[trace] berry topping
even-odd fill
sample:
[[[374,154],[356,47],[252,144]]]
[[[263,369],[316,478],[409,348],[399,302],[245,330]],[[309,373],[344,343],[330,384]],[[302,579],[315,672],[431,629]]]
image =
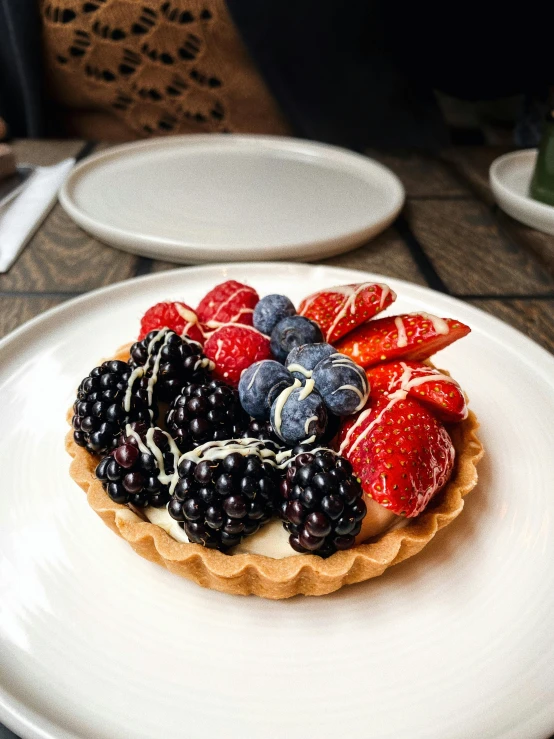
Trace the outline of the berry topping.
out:
[[[391,304],[396,298],[396,294],[385,285],[374,283],[364,283],[335,287],[320,291],[303,300],[299,308],[298,313],[317,322],[320,327],[327,342],[334,342],[358,326],[372,318]]]
[[[170,436],[159,428],[152,427],[148,429],[146,424],[134,424],[128,426],[118,441],[118,445],[113,452],[98,464],[95,474],[110,497],[114,502],[122,504],[129,503],[137,507],[164,507],[170,499],[169,487],[179,456],[179,451]]]
[[[399,359],[424,360],[470,332],[469,328],[457,320],[440,318],[426,313],[416,313],[406,315],[385,317],[371,321],[355,330],[335,345],[338,351],[351,357],[355,362],[364,367]]]
[[[263,360],[253,364],[242,372],[238,388],[242,406],[246,412],[256,419],[265,420],[269,419],[271,406],[276,397],[287,387],[293,384],[294,379],[288,370],[281,364],[273,360]]]
[[[208,444],[194,450],[181,458],[178,468],[179,478],[168,507],[169,514],[182,525],[189,540],[206,547],[218,549],[225,552],[239,544],[244,537],[253,534],[273,516],[278,496],[279,474],[274,464],[264,460],[263,451],[267,448],[262,442],[250,443],[239,440],[220,445]]]
[[[303,381],[307,378],[312,377],[312,372],[318,363],[334,354],[338,351],[328,343],[315,343],[313,344],[304,344],[293,349],[288,355],[285,361],[285,365],[294,377]]]
[[[314,441],[321,438],[325,432],[327,421],[327,413],[322,399],[318,392],[313,389],[313,381],[309,380],[305,387],[301,387],[300,380],[295,380],[293,385],[282,391],[272,404],[270,418],[272,427],[279,438],[291,446],[304,440]]]
[[[162,302],[155,305],[148,309],[141,320],[141,327],[139,337],[139,341],[145,338],[150,332],[161,329],[165,327],[170,329],[182,337],[186,336],[193,340],[202,344],[204,343],[204,336],[199,324],[197,315],[189,306],[181,302],[173,301],[175,302]]]
[[[213,328],[226,323],[240,323],[252,326],[254,309],[259,300],[258,293],[252,288],[233,280],[229,280],[216,286],[205,296],[199,304],[196,312],[201,322]]]
[[[367,512],[360,483],[352,473],[352,467],[347,460],[324,449],[318,449],[313,452],[303,450],[290,462],[285,479],[281,484],[281,492],[284,500],[281,506],[281,515],[285,528],[290,534],[289,542],[295,551],[327,557],[339,550],[344,550],[354,546],[356,535],[361,531],[361,523]]]
[[[314,322],[302,316],[297,315],[283,318],[274,328],[271,334],[271,350],[276,359],[283,364],[290,352],[296,347],[306,344],[312,344],[323,341],[323,337],[319,326]]]
[[[188,383],[206,382],[215,365],[204,355],[201,345],[194,341],[182,338],[172,331],[164,328],[159,331],[152,331],[141,341],[134,344],[130,351],[131,356],[130,365],[135,368],[143,367],[146,375],[151,378],[150,387],[160,400],[169,401],[178,394],[182,387]]]
[[[364,492],[378,503],[398,515],[413,517],[422,512],[435,493],[443,487],[452,472],[455,454],[454,447],[445,427],[416,401],[406,398],[402,390],[391,397],[383,395],[357,416],[344,422],[339,435],[339,452],[351,462],[355,475],[360,479]]]
[[[399,390],[407,392],[408,396],[418,400],[422,404],[426,406],[435,416],[444,422],[459,422],[467,418],[468,410],[464,394],[457,382],[450,377],[431,367],[417,362],[406,361],[379,365],[367,370],[367,374],[371,387],[371,397],[376,398],[384,393],[392,394]]]
[[[231,324],[218,328],[206,342],[204,349],[207,356],[215,362],[214,376],[234,386],[238,385],[242,371],[249,367],[254,363],[271,357],[269,340],[254,328],[235,324]]]
[[[213,380],[206,384],[188,384],[172,402],[166,417],[166,427],[183,453],[205,442],[236,438],[240,437],[248,426],[249,418],[241,407],[237,391],[221,382]]]
[[[83,379],[78,389],[72,421],[75,442],[90,452],[99,454],[111,450],[116,444],[117,438],[125,424],[131,421],[142,421],[151,424],[150,408],[154,416],[158,413],[154,402],[149,400],[148,379],[142,376],[132,379],[132,368],[125,362],[113,360],[105,362],[100,366],[93,369],[87,377]]]
[[[256,439],[264,441],[268,440],[274,442],[276,448],[282,449],[283,445],[282,442],[275,433],[271,425],[270,421],[263,421],[252,419],[247,428],[242,434],[242,438],[247,439]]]
[[[318,363],[314,370],[312,375],[316,390],[320,393],[328,409],[337,415],[344,416],[357,412],[363,408],[369,396],[369,385],[365,371],[348,357],[341,354],[335,354]]]
[[[266,335],[270,335],[273,329],[279,321],[286,317],[292,316],[296,314],[296,310],[289,298],[283,295],[275,294],[271,294],[262,298],[256,306],[254,310],[253,319],[253,324],[255,328]]]

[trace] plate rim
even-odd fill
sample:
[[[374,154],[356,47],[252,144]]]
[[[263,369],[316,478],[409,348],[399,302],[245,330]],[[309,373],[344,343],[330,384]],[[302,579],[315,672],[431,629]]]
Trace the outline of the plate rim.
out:
[[[110,225],[90,215],[77,204],[73,193],[77,182],[88,170],[112,159],[151,149],[156,150],[182,145],[187,148],[195,145],[232,148],[236,146],[259,147],[275,151],[296,152],[354,164],[359,169],[374,170],[387,180],[391,201],[388,215],[357,230],[347,232],[338,237],[332,237],[286,244],[272,243],[262,248],[274,252],[272,258],[280,258],[278,252],[283,252],[283,259],[294,259],[299,250],[303,250],[309,258],[318,258],[317,250],[325,249],[327,257],[345,251],[372,238],[390,225],[404,206],[406,194],[401,180],[389,167],[368,156],[334,145],[292,137],[251,134],[185,134],[171,137],[159,137],[121,144],[91,155],[74,167],[59,190],[59,201],[63,208],[74,221],[88,232],[128,252],[147,256],[179,258],[179,254],[183,259],[216,262],[223,258],[244,261],[252,258],[252,254],[260,249],[259,245],[245,246],[239,243],[206,244],[199,241],[150,236],[134,231]]]
[[[492,189],[500,191],[503,196],[510,198],[516,201],[529,211],[536,210],[537,214],[543,215],[554,221],[554,207],[513,190],[505,184],[505,180],[500,176],[501,168],[509,162],[521,160],[519,163],[521,169],[527,169],[534,166],[538,153],[538,149],[525,149],[516,151],[509,152],[495,159],[490,166],[489,171],[489,177]]]
[[[480,317],[505,333],[515,333],[519,340],[525,340],[530,351],[537,352],[539,357],[549,363],[554,363],[554,355],[520,330],[491,314],[458,298],[434,289],[426,285],[422,285],[389,275],[360,269],[330,265],[308,264],[285,261],[248,261],[248,268],[260,269],[327,270],[354,274],[382,282],[391,281],[422,294],[431,293],[453,306],[460,306],[463,310]],[[208,264],[185,266],[145,275],[133,276],[86,292],[80,295],[72,297],[28,320],[0,339],[0,353],[23,334],[49,321],[58,314],[66,311],[68,307],[78,306],[89,301],[115,293],[131,284],[146,284],[162,280],[164,275],[186,274],[192,271],[206,271],[221,270],[224,274],[229,270],[244,269],[244,264],[233,262],[215,262]],[[244,279],[249,280],[247,275]]]
[[[545,382],[554,387],[554,373],[542,370],[533,359],[544,362],[554,370],[554,356],[522,332],[488,313],[459,299],[436,291],[429,287],[420,285],[401,279],[362,270],[326,265],[302,265],[284,262],[255,262],[248,265],[254,270],[288,269],[310,271],[320,270],[348,274],[347,279],[353,279],[356,275],[409,287],[419,298],[431,293],[454,307],[459,306],[469,313],[475,315],[492,329],[497,328],[503,329],[497,338],[504,347],[510,350],[509,339],[514,335],[525,346],[525,356],[518,354],[520,361],[525,360]],[[20,340],[34,341],[36,330],[56,318],[59,314],[71,313],[75,305],[80,307],[126,289],[132,284],[146,285],[163,281],[164,276],[171,274],[176,278],[180,275],[198,272],[221,272],[222,276],[228,271],[235,271],[241,268],[240,264],[230,262],[183,268],[130,278],[93,290],[68,300],[32,318],[0,340],[0,363],[7,350]],[[10,729],[26,739],[84,739],[73,732],[68,732],[15,697],[0,684],[0,720]],[[546,715],[546,711],[534,715],[524,727],[534,731],[533,738],[542,739],[547,736],[544,732],[554,731],[554,717]]]

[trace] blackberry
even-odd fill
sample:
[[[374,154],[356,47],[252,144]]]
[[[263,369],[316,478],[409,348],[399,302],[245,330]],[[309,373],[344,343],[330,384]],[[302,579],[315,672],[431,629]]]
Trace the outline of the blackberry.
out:
[[[272,441],[278,448],[283,448],[283,443],[277,436],[274,431],[270,421],[262,421],[255,419],[251,419],[245,431],[241,435],[242,438],[253,438],[261,441],[268,440]]]
[[[166,506],[170,498],[169,487],[178,457],[178,451],[164,432],[157,428],[149,428],[144,424],[131,424],[133,434],[121,434],[116,448],[98,464],[95,472],[97,479],[102,482],[103,487],[114,502],[122,504],[130,504],[140,508],[148,506],[161,507]],[[156,456],[153,452],[154,444],[162,455],[165,469],[161,472]],[[138,440],[134,434],[140,436],[140,445]]]
[[[117,438],[125,424],[135,420],[151,424],[152,418],[149,409],[146,377],[136,378],[132,385],[129,410],[125,410],[125,398],[132,369],[127,363],[117,360],[105,361],[101,366],[95,367],[81,383],[77,392],[77,398],[73,406],[74,414],[72,420],[75,442],[92,453],[103,453],[114,448]],[[153,418],[158,412],[153,403],[151,407]]]
[[[238,444],[231,445],[227,454],[219,459],[201,459],[197,462],[190,459],[183,459],[178,466],[179,479],[168,507],[169,514],[180,523],[191,542],[226,552],[240,543],[243,538],[254,533],[271,518],[276,508],[280,474],[275,467],[262,459],[257,451],[244,455],[245,447],[240,452]]]
[[[155,392],[158,400],[169,402],[179,393],[182,387],[190,383],[205,383],[209,378],[215,364],[204,355],[200,344],[187,338],[182,338],[174,332],[168,329],[162,329],[158,331],[151,331],[142,341],[134,343],[130,351],[130,364],[133,368],[144,367],[147,377],[156,374]]]
[[[240,405],[238,391],[219,381],[213,380],[205,384],[190,384],[173,400],[166,416],[166,426],[180,448],[184,452],[209,441],[218,441],[242,437],[244,431],[248,426],[249,418]]]
[[[290,463],[281,486],[282,502],[280,511],[285,529],[290,533],[289,542],[295,551],[327,557],[339,550],[351,548],[355,542],[355,536],[361,531],[361,523],[367,511],[360,482],[352,474],[352,467],[347,460],[325,449],[312,451],[302,451]]]

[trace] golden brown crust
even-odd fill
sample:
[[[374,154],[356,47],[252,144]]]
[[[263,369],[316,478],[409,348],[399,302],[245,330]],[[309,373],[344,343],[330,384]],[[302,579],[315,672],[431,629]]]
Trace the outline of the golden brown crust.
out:
[[[94,475],[97,459],[75,444],[71,430],[66,436],[66,448],[72,459],[69,473],[87,495],[89,505],[112,530],[126,540],[141,556],[205,587],[234,594],[252,594],[271,599],[281,599],[298,595],[323,595],[334,591],[345,585],[363,581],[380,575],[388,568],[416,554],[433,538],[437,531],[452,522],[462,511],[465,496],[477,485],[477,464],[485,452],[476,434],[479,423],[471,410],[467,419],[449,429],[456,451],[456,463],[451,479],[425,512],[402,527],[384,533],[371,541],[323,559],[314,555],[297,555],[281,559],[253,554],[228,555],[193,544],[179,543],[158,526],[143,520],[126,506],[113,503]],[[128,359],[128,347],[121,347],[115,358]]]

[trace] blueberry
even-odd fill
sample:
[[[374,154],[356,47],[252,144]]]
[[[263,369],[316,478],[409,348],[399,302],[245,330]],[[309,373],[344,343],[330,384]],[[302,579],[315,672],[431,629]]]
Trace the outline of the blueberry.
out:
[[[325,431],[327,419],[327,413],[321,397],[318,392],[314,390],[304,397],[305,388],[295,388],[286,399],[281,407],[281,396],[274,401],[271,410],[271,423],[276,433],[286,444],[293,445],[302,440],[315,435],[316,439],[320,438]]]
[[[239,394],[241,405],[246,412],[253,417],[260,420],[268,420],[272,403],[282,390],[293,384],[294,380],[286,368],[278,362],[271,360],[263,360],[253,364],[243,371],[239,383]]]
[[[327,408],[335,414],[342,416],[349,415],[362,409],[366,402],[369,392],[369,386],[365,371],[349,358],[340,354],[336,354],[320,362],[314,369],[312,378],[318,391],[322,397]]]
[[[296,347],[306,344],[311,344],[322,342],[323,338],[322,332],[317,324],[309,319],[299,315],[295,315],[280,320],[274,328],[271,334],[270,347],[273,354],[279,362],[284,363],[289,353]]]
[[[288,355],[284,364],[294,377],[304,382],[306,378],[311,376],[311,372],[319,362],[338,352],[337,350],[329,344],[325,343],[316,343],[314,344],[305,344],[294,348]],[[306,372],[296,369],[289,369],[291,365],[298,365],[303,368]]]
[[[283,295],[275,294],[271,294],[262,298],[257,304],[254,310],[253,319],[254,327],[263,334],[270,335],[277,323],[285,317],[296,315],[296,310],[289,298]]]

